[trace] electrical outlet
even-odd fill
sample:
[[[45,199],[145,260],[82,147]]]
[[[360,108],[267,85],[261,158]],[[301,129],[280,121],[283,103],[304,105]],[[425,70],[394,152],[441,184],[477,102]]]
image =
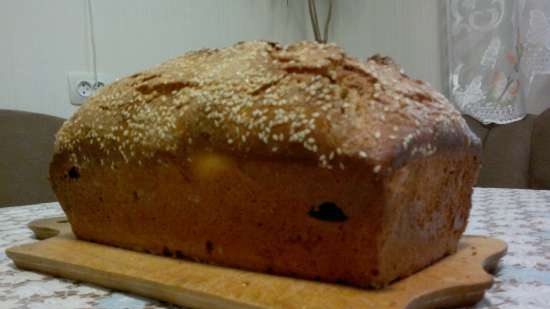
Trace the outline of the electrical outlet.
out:
[[[86,102],[87,99],[94,95],[96,91],[100,88],[113,81],[112,77],[106,74],[102,73],[97,73],[97,83],[94,78],[94,74],[90,72],[68,72],[68,78],[69,95],[71,104],[76,105],[81,105]]]

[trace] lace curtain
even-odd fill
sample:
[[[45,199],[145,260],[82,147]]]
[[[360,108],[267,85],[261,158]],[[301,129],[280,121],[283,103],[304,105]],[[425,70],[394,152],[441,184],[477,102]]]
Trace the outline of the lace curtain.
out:
[[[451,99],[461,111],[485,123],[509,123],[522,119],[526,113],[539,113],[550,106],[550,0],[447,0],[450,83],[450,91]]]

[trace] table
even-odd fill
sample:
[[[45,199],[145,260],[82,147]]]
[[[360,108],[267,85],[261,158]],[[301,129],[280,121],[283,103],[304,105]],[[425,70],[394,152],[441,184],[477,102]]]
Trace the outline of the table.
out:
[[[509,246],[509,250],[497,271],[494,286],[487,292],[485,298],[474,308],[501,309],[550,309],[550,191],[542,191],[511,189],[498,189],[476,188],[473,197],[474,203],[466,233],[488,235],[505,240]],[[18,270],[6,256],[4,250],[8,247],[33,241],[31,231],[26,228],[27,223],[35,219],[63,215],[62,211],[57,203],[48,203],[25,206],[0,209],[0,309],[85,309],[89,308],[112,309],[145,309],[180,308],[175,306],[82,283],[52,277],[35,273]]]

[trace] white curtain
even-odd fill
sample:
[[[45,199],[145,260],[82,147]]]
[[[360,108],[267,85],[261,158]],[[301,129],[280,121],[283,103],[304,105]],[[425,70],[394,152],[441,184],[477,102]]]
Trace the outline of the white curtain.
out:
[[[550,107],[550,0],[447,0],[450,83],[450,91],[451,99],[461,111],[485,123],[509,123],[522,119],[526,113],[538,113]]]

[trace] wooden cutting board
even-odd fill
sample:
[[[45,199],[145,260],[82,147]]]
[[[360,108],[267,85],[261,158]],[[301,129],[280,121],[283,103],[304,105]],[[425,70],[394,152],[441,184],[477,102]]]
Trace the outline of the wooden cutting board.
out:
[[[19,268],[41,272],[137,294],[185,306],[204,309],[229,308],[260,308],[297,309],[344,308],[409,309],[448,308],[471,305],[482,299],[485,290],[492,286],[492,278],[485,270],[492,271],[506,251],[506,244],[500,240],[479,236],[465,236],[461,239],[458,252],[408,278],[401,280],[382,290],[367,290],[232,269],[140,253],[92,243],[75,239],[65,218],[55,218],[32,222],[30,226],[40,239],[50,237],[40,242],[9,248],[6,252]]]

